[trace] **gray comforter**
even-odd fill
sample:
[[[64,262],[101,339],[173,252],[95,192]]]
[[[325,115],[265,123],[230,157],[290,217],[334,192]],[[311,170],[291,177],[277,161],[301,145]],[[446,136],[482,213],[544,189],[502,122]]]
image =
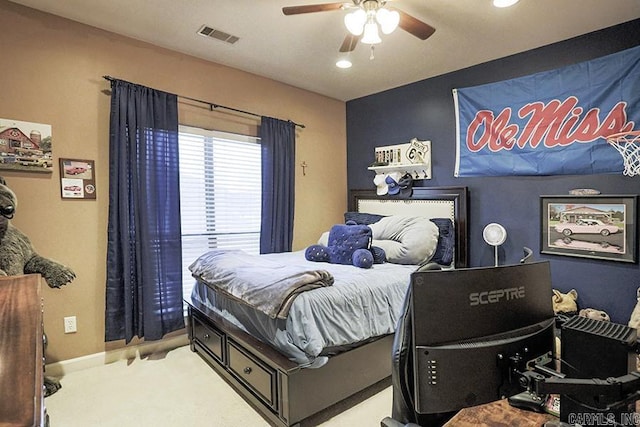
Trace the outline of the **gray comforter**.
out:
[[[194,277],[234,298],[243,302],[266,314],[271,318],[286,319],[295,297],[302,292],[321,287],[331,286],[334,280],[333,276],[325,270],[304,268],[286,263],[277,262],[273,259],[249,254],[240,250],[213,250],[201,256],[189,267]]]
[[[400,315],[410,275],[416,269],[417,265],[402,265],[390,263],[376,264],[371,269],[362,269],[348,265],[316,263],[305,260],[304,250],[293,252],[261,255],[265,260],[282,265],[296,266],[302,271],[320,267],[327,270],[335,280],[332,286],[320,287],[300,294],[294,299],[286,319],[271,318],[261,311],[256,310],[221,292],[199,279],[194,286],[191,297],[192,301],[205,306],[247,332],[272,345],[301,366],[318,367],[326,363],[333,350],[372,338],[393,333]]]

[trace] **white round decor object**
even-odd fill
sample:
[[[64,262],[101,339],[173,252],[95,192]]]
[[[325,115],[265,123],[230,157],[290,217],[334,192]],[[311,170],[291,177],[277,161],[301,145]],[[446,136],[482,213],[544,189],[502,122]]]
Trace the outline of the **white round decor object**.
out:
[[[505,228],[501,225],[497,223],[491,223],[484,227],[483,233],[483,237],[486,243],[490,245],[497,246],[501,245],[505,242],[507,235]]]

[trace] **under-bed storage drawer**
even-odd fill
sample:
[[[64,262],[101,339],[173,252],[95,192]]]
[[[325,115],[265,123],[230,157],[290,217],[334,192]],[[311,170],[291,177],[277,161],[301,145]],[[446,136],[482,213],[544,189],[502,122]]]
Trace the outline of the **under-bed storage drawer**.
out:
[[[193,316],[193,337],[208,350],[215,357],[222,363],[224,360],[223,354],[224,342],[224,336],[218,332],[201,322],[197,317]]]
[[[232,372],[252,390],[256,393],[267,403],[276,410],[276,393],[277,375],[276,371],[260,362],[257,358],[244,350],[230,339],[228,342],[228,365]]]

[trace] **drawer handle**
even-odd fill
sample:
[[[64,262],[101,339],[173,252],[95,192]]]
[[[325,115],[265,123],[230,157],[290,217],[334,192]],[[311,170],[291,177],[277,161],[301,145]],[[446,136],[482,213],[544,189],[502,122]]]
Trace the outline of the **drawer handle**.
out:
[[[211,336],[207,333],[206,332],[203,336],[204,341],[205,340],[208,340],[210,337]]]
[[[248,375],[252,372],[252,368],[250,367],[245,367],[243,370],[244,373]]]

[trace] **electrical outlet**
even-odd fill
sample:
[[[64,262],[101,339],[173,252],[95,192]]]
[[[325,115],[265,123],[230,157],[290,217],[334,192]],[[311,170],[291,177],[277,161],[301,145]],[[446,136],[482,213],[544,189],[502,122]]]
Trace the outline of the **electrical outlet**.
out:
[[[77,329],[76,316],[71,316],[67,317],[64,317],[64,330],[65,334],[78,332],[77,331]]]

